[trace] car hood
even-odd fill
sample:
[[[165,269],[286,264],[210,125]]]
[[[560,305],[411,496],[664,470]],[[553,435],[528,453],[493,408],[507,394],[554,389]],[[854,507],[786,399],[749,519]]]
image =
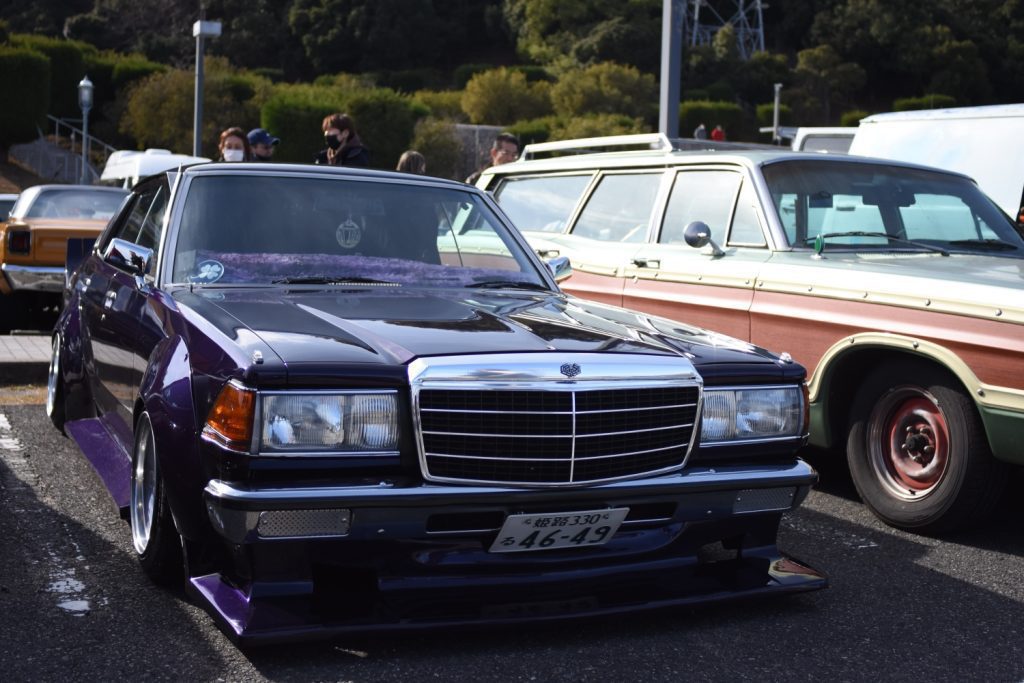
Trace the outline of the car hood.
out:
[[[220,329],[249,355],[257,349],[266,356],[268,349],[290,368],[302,364],[347,363],[405,364],[417,357],[465,354],[540,352],[598,352],[685,355],[703,374],[720,365],[762,375],[773,372],[788,375],[794,371],[767,351],[735,339],[663,319],[558,294],[456,290],[393,289],[276,290],[260,289],[181,290],[174,298]]]

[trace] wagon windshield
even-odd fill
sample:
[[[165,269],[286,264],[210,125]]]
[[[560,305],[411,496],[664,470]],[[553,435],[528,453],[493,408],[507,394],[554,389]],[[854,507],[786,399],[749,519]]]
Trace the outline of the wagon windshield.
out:
[[[1012,221],[968,179],[939,172],[878,164],[831,161],[789,161],[766,165],[763,173],[780,220],[792,248],[809,248],[818,236],[827,241],[829,250],[853,249],[860,251],[936,251],[936,247],[950,253],[979,253],[1024,259],[1024,240]]]
[[[229,284],[339,284],[363,286],[500,286],[502,282],[517,286],[548,288],[533,262],[475,192],[422,184],[343,178],[320,178],[239,174],[198,176],[189,185],[174,247],[172,281],[200,285]]]

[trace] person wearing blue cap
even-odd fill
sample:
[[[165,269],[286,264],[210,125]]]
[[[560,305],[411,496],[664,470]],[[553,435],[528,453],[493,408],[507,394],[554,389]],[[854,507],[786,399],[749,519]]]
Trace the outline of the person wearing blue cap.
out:
[[[251,149],[253,160],[267,162],[271,161],[275,146],[279,144],[280,139],[271,135],[268,131],[262,128],[257,128],[250,131],[247,136]]]

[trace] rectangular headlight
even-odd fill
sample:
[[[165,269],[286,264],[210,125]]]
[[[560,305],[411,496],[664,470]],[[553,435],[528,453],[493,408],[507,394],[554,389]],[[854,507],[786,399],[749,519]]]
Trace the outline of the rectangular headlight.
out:
[[[802,388],[797,386],[785,387],[705,389],[703,399],[702,432],[701,442],[706,443],[796,437],[803,433],[804,398]]]
[[[263,395],[260,413],[260,453],[367,453],[396,452],[398,442],[397,395],[392,392],[298,393],[288,393]]]

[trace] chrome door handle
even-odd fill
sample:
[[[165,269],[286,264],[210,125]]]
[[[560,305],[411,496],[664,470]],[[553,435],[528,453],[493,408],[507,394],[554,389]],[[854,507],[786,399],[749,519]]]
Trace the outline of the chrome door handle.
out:
[[[117,291],[108,291],[105,296],[104,305],[104,309],[110,309],[113,305],[117,297]]]
[[[660,260],[658,259],[639,257],[635,257],[632,262],[636,267],[656,269],[660,267]]]

